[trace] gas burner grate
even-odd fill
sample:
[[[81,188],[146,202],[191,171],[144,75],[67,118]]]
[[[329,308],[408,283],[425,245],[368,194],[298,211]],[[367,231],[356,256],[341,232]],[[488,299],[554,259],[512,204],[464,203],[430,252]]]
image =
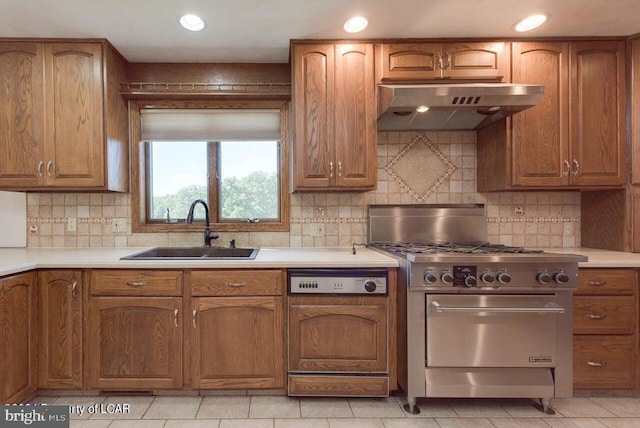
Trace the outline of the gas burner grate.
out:
[[[526,249],[522,247],[499,244],[492,244],[488,242],[455,242],[433,243],[397,242],[386,242],[384,243],[376,243],[372,245],[378,248],[387,251],[400,254],[438,254],[445,253],[468,254],[519,254],[542,253],[542,250],[536,250]]]

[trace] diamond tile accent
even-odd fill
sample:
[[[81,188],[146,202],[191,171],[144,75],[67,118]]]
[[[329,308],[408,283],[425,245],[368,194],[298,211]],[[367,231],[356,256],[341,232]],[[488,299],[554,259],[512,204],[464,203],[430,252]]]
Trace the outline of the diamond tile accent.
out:
[[[417,135],[393,158],[389,162],[384,168],[392,179],[396,180],[400,185],[415,201],[423,202],[456,171],[457,167],[424,135]]]

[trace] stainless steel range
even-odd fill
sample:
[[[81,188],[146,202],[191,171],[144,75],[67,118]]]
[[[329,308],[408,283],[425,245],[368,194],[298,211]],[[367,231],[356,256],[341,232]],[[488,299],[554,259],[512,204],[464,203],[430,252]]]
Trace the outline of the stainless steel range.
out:
[[[386,205],[369,207],[369,243],[371,247],[396,257],[400,262],[399,288],[400,312],[406,312],[406,334],[399,334],[400,352],[406,351],[406,373],[400,373],[400,385],[407,394],[407,412],[420,413],[415,401],[419,397],[515,397],[539,399],[539,409],[547,413],[554,413],[549,406],[550,397],[572,397],[572,294],[577,285],[578,262],[588,260],[581,255],[555,254],[515,247],[487,243],[487,224],[483,205]]]

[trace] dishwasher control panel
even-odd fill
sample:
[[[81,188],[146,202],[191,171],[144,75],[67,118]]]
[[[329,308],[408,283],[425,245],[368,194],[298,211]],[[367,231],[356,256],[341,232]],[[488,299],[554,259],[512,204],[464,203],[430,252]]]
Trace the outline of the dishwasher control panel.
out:
[[[288,270],[288,288],[289,294],[335,294],[358,295],[387,295],[387,271],[374,269],[297,269],[299,270]]]

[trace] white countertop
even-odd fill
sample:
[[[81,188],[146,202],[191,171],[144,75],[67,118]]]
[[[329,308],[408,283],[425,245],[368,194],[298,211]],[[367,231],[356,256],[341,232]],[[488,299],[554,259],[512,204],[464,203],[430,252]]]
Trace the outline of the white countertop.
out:
[[[241,268],[330,268],[353,267],[397,267],[399,262],[395,259],[366,248],[357,248],[356,255],[352,254],[352,247],[344,248],[261,248],[255,260],[119,260],[121,258],[150,248],[111,248],[107,249],[75,248],[38,248],[0,249],[0,276],[41,268],[110,268],[125,269],[130,268],[139,269],[150,268],[154,269]]]
[[[0,248],[0,276],[41,268],[73,268],[162,269],[263,268],[330,268],[353,267],[395,267],[399,265],[396,259],[366,248],[358,248],[355,256],[350,247],[346,248],[261,248],[256,258],[251,260],[120,260],[121,257],[143,251],[149,248],[106,248],[102,249],[80,248]],[[543,248],[545,252],[581,254],[588,257],[589,261],[580,263],[580,267],[591,268],[607,268],[640,267],[640,253],[630,253],[584,248]]]
[[[589,261],[579,263],[579,267],[590,268],[623,268],[625,267],[636,268],[640,267],[640,253],[632,253],[586,248],[578,247],[580,248],[542,248],[545,252],[565,254],[580,254],[588,257]]]

